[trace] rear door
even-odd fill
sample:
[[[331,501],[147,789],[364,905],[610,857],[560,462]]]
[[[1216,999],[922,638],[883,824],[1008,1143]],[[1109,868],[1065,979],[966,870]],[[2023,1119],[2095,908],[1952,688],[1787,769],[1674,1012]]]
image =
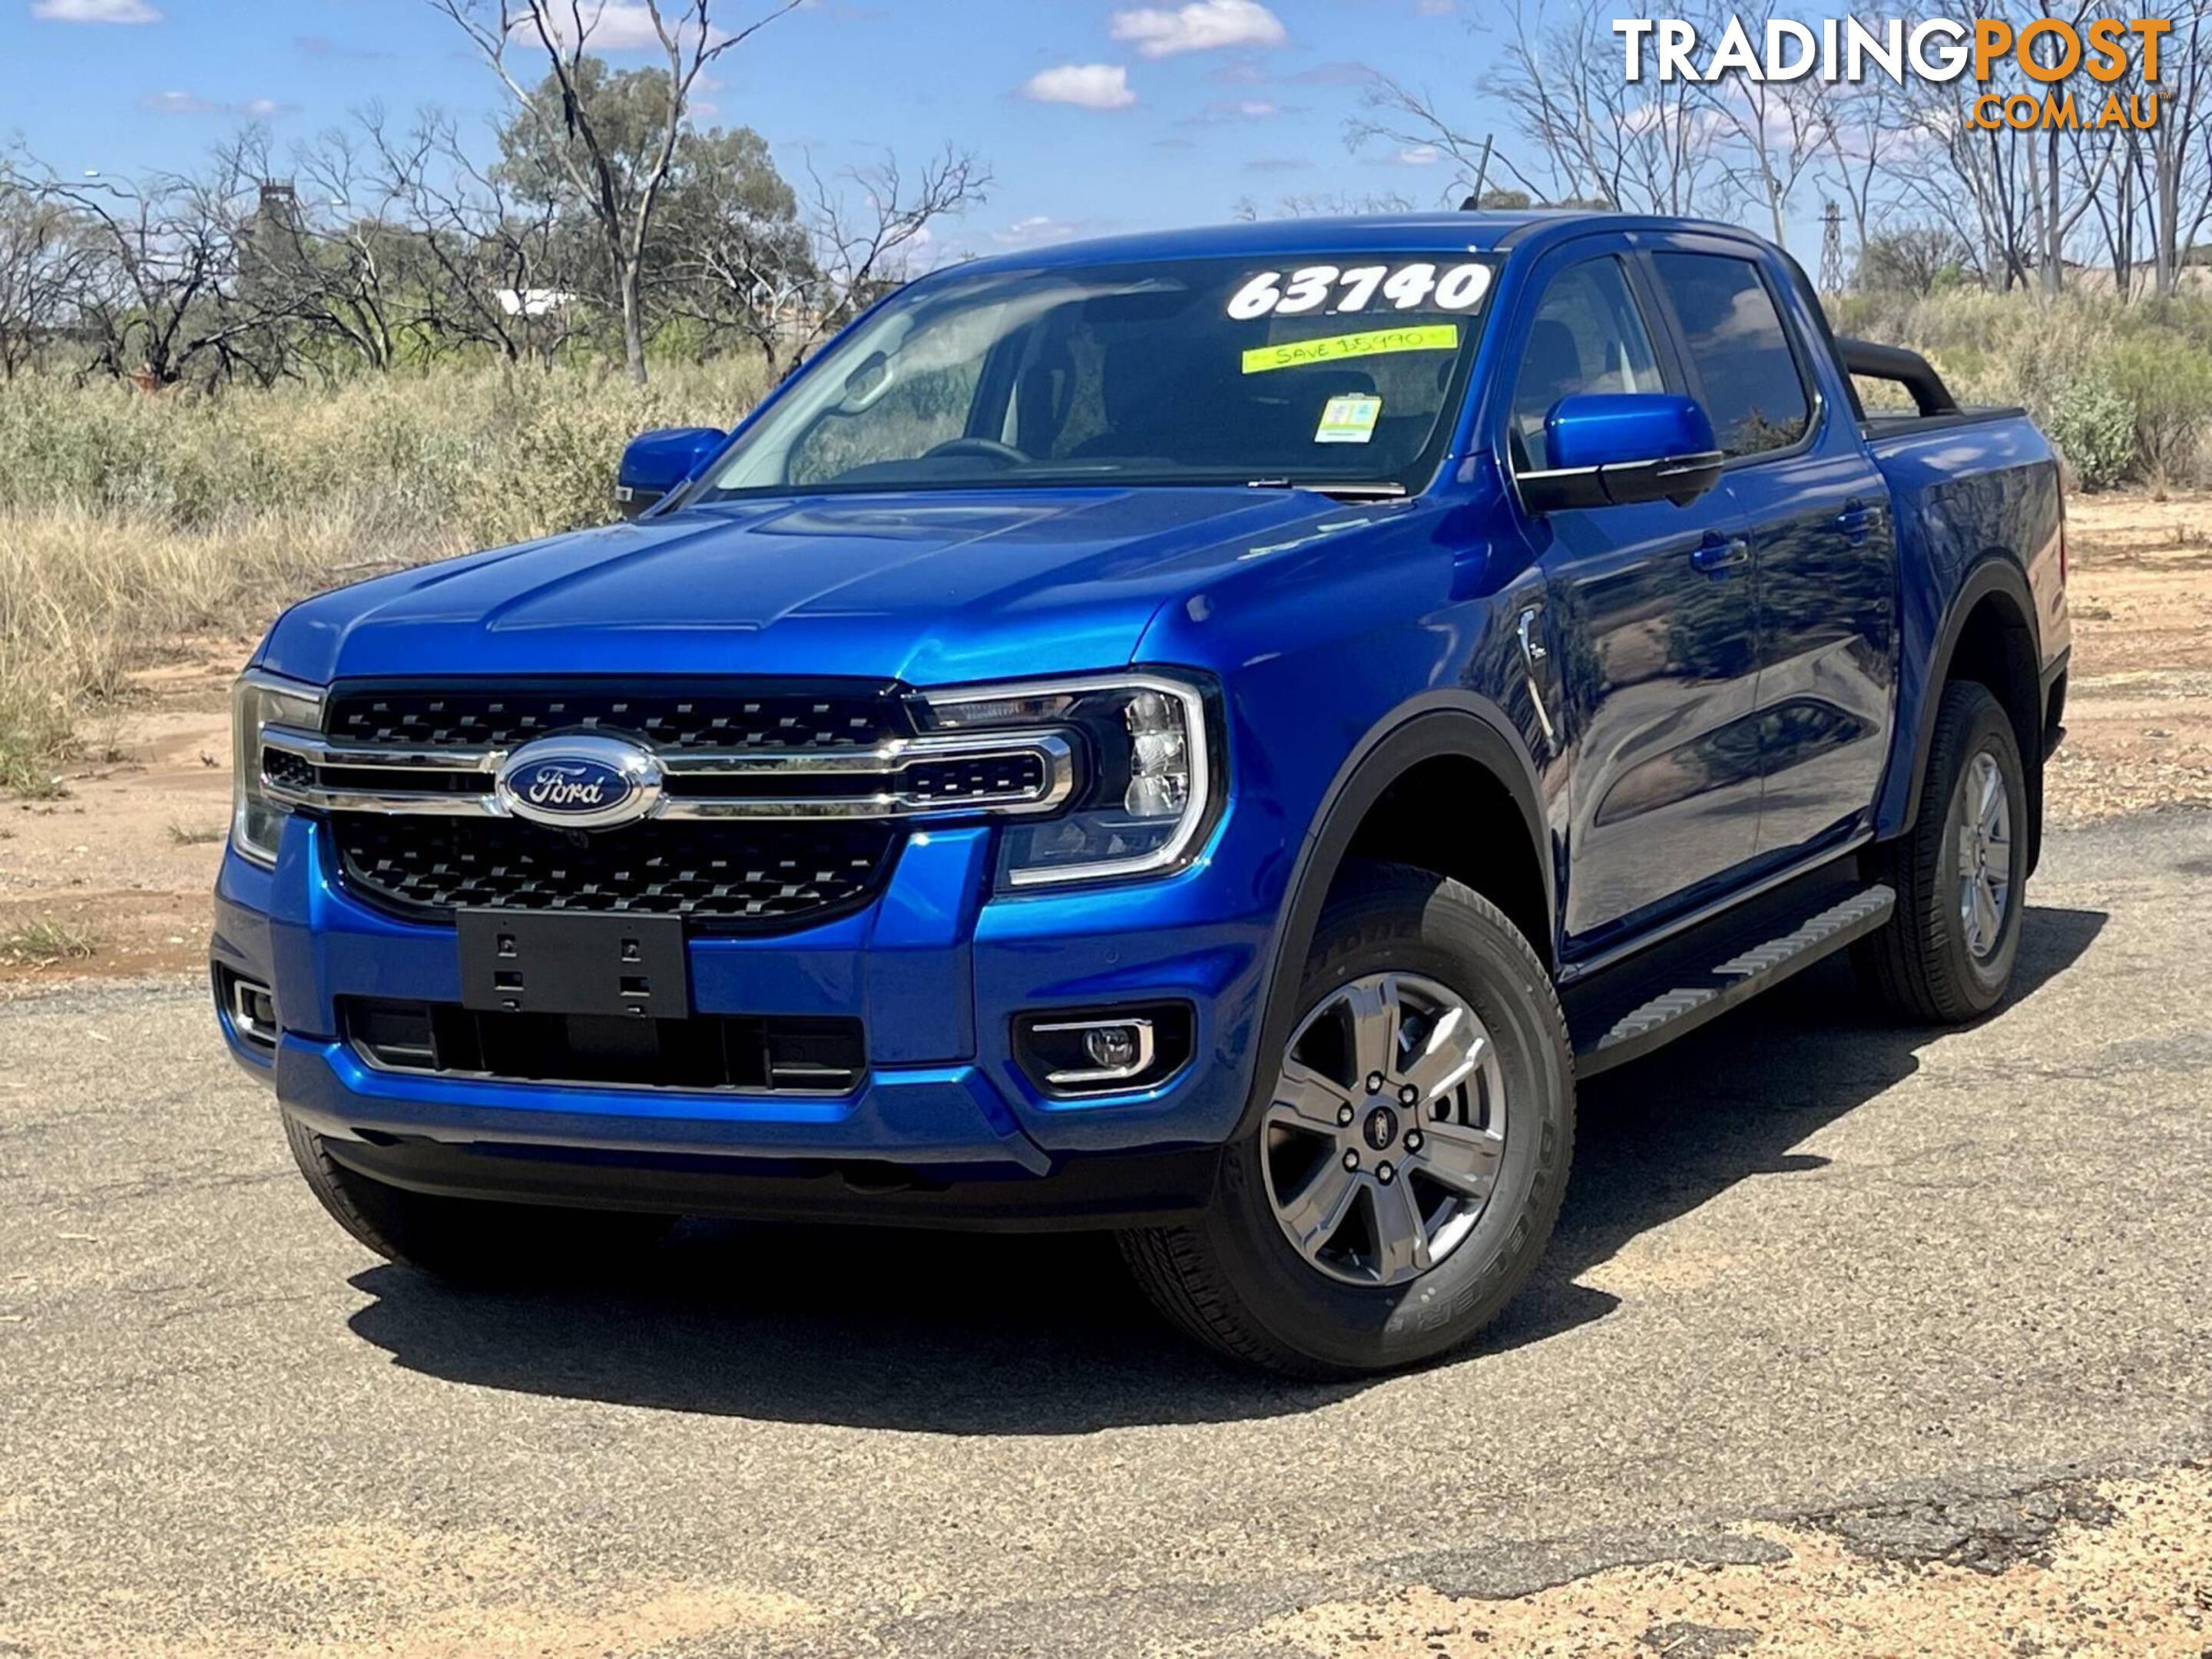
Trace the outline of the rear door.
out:
[[[1798,297],[1746,247],[1713,239],[1684,239],[1651,253],[1650,270],[1670,309],[1686,369],[1730,460],[1723,487],[1744,523],[1753,547],[1758,663],[1759,743],[1763,778],[1756,848],[1762,860],[1813,851],[1856,830],[1873,807],[1888,751],[1894,688],[1897,580],[1888,491],[1836,386],[1826,395],[1809,346],[1814,325]]]
[[[1559,654],[1542,678],[1556,689],[1558,741],[1572,753],[1564,943],[1570,956],[1594,951],[1694,901],[1753,855],[1759,789],[1750,556],[1726,494],[1716,489],[1685,507],[1661,501],[1522,517],[1546,581],[1546,611],[1531,635]],[[1498,441],[1516,472],[1545,467],[1544,418],[1559,398],[1576,392],[1683,390],[1623,238],[1578,240],[1534,271],[1507,360],[1516,367]]]

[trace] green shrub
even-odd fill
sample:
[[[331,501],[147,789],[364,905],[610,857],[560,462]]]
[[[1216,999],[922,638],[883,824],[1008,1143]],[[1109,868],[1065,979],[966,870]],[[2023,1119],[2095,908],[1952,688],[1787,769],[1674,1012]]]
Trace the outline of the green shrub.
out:
[[[2117,389],[2133,405],[2136,446],[2145,473],[2156,483],[2196,480],[2205,457],[2204,438],[2208,424],[2212,424],[2212,356],[2177,329],[2147,330],[2117,344],[2109,366]]]
[[[2081,485],[2091,489],[2107,488],[2129,476],[2137,462],[2136,408],[2101,369],[2092,369],[2050,392],[2044,400],[2040,424],[2072,467]]]

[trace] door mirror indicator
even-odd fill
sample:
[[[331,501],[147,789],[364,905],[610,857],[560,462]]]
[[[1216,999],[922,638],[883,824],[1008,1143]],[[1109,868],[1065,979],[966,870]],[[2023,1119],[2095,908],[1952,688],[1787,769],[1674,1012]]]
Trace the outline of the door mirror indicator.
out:
[[[1554,404],[1546,421],[1546,447],[1553,466],[1517,475],[1524,504],[1535,514],[1663,500],[1685,507],[1716,484],[1726,459],[1716,446],[1709,418],[1696,400],[1674,393],[1577,393]]]

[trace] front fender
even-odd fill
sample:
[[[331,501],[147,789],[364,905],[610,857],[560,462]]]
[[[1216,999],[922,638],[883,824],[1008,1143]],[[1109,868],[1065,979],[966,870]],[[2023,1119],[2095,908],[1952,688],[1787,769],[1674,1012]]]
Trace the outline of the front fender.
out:
[[[1291,996],[1278,994],[1296,984],[1311,946],[1322,909],[1363,820],[1395,781],[1421,763],[1445,757],[1472,760],[1503,783],[1517,809],[1542,873],[1547,929],[1538,948],[1548,959],[1556,933],[1557,879],[1535,763],[1524,739],[1504,709],[1486,698],[1461,690],[1439,690],[1415,698],[1371,728],[1338,769],[1293,860],[1280,923],[1261,988],[1261,1014],[1251,1091],[1237,1133],[1254,1127],[1273,1081],[1267,1060],[1287,1042],[1298,1011]]]

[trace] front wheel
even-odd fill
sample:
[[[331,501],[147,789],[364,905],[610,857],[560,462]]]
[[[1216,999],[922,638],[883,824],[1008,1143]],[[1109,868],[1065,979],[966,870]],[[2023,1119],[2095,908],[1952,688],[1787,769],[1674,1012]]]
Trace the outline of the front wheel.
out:
[[[1562,1200],[1573,1140],[1574,1091],[1566,1029],[1548,975],[1528,942],[1497,908],[1459,883],[1403,866],[1353,865],[1322,917],[1297,993],[1299,1016],[1271,1067],[1267,1098],[1251,1131],[1228,1148],[1214,1206],[1197,1224],[1124,1233],[1123,1253],[1154,1301],[1176,1322],[1219,1352],[1272,1370],[1317,1378],[1355,1376],[1418,1363],[1468,1342],[1524,1284],[1549,1237]]]

